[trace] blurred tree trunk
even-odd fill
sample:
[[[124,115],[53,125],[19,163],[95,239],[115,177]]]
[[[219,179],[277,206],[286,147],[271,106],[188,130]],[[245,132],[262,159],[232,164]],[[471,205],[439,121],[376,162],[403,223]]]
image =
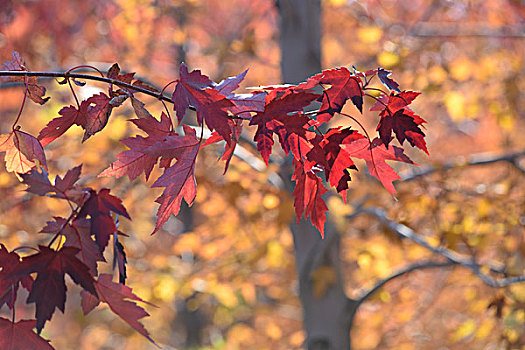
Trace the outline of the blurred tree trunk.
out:
[[[300,295],[303,311],[304,327],[307,335],[304,346],[307,350],[343,350],[350,349],[350,330],[356,304],[346,296],[340,269],[340,237],[332,224],[328,221],[325,230],[325,239],[321,240],[319,233],[310,222],[303,219],[297,224],[291,224],[291,230],[293,234]],[[284,83],[297,83],[316,73],[321,72],[321,0],[278,0],[277,4],[280,16],[280,35],[282,79]],[[290,179],[292,174],[291,161],[281,168],[284,179]],[[314,289],[314,280],[324,279],[323,289],[319,283]],[[289,191],[293,191],[293,183],[288,180],[287,187]]]

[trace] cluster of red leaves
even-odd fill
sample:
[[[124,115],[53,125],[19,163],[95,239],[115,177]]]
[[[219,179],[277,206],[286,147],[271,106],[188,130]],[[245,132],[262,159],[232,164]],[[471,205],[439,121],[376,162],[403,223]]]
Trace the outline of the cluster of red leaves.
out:
[[[182,63],[179,70],[179,78],[166,86],[175,85],[171,99],[183,134],[176,132],[169,111],[156,120],[135,95],[138,87],[163,96],[140,80],[134,80],[134,73],[121,74],[117,64],[112,66],[106,76],[110,83],[108,93],[100,93],[72,106],[61,108],[59,117],[52,120],[41,131],[37,138],[22,131],[14,124],[12,132],[0,136],[0,152],[5,151],[6,170],[19,173],[29,192],[70,201],[72,212],[68,218],[56,217],[40,231],[54,236],[48,246],[39,246],[38,253],[22,258],[0,246],[0,304],[13,308],[19,283],[30,292],[27,302],[36,304],[36,320],[8,324],[0,317],[0,332],[10,332],[9,340],[0,340],[0,345],[11,346],[27,334],[29,328],[35,325],[39,333],[57,308],[64,312],[66,293],[64,278],[66,272],[82,289],[82,306],[85,314],[102,302],[140,333],[150,339],[148,333],[138,320],[148,314],[134,302],[143,300],[134,295],[129,287],[124,286],[126,258],[114,216],[130,217],[120,200],[109,193],[109,189],[96,190],[75,185],[80,175],[80,166],[69,170],[63,178],[57,176],[53,185],[44,169],[40,172],[34,169],[37,164],[47,166],[43,147],[62,135],[75,124],[84,129],[83,142],[105,127],[113,110],[129,99],[138,119],[129,120],[146,135],[132,136],[121,141],[128,149],[117,155],[117,160],[98,176],[127,176],[132,181],[143,173],[147,182],[155,166],[164,171],[151,185],[165,189],[157,201],[159,205],[154,233],[159,230],[172,214],[178,214],[183,198],[190,206],[196,197],[195,165],[200,148],[225,140],[225,148],[222,158],[226,162],[225,173],[241,137],[244,123],[258,127],[253,138],[266,165],[270,162],[275,134],[284,153],[293,158],[295,189],[293,193],[297,218],[310,218],[323,237],[327,207],[323,197],[331,186],[345,201],[352,170],[357,170],[354,159],[364,159],[371,175],[377,178],[390,193],[395,193],[393,182],[401,177],[385,162],[389,160],[413,164],[402,148],[391,145],[393,132],[401,147],[405,141],[428,153],[422,129],[423,120],[408,107],[420,93],[409,91],[401,91],[398,84],[381,68],[363,73],[342,67],[321,72],[296,85],[279,85],[255,88],[248,94],[235,94],[247,71],[216,84],[198,70],[191,71]],[[363,128],[364,135],[350,127],[334,126],[329,123],[337,113],[362,126],[356,118],[341,111],[349,99],[362,114],[365,95],[376,100],[370,111],[379,111],[378,136],[372,140]],[[97,263],[106,261],[103,254],[112,236],[114,252],[119,267],[120,283],[113,283],[110,275],[98,275]],[[40,104],[43,94],[35,81],[22,78],[26,85],[26,94]],[[182,123],[188,108],[196,111],[200,135],[196,128]],[[2,65],[5,70],[26,70],[18,54],[13,54],[13,60]],[[376,75],[389,92],[368,86]],[[32,341],[44,349],[50,345],[34,334]],[[66,238],[55,250],[50,248],[57,237]],[[204,143],[203,136],[204,125],[213,132]],[[84,85],[67,76],[62,83]]]

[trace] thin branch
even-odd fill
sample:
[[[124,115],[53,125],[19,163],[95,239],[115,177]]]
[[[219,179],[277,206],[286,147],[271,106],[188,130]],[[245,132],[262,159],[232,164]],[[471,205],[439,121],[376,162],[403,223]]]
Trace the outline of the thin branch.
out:
[[[56,72],[43,72],[35,71],[31,72],[27,71],[0,71],[0,76],[25,76],[32,77],[30,76],[42,77],[67,78],[79,79],[97,81],[116,85],[120,87],[139,92],[146,94],[166,102],[173,103],[172,99],[164,94],[160,95],[160,94],[147,89],[136,86],[114,79],[87,74],[76,73]],[[194,109],[191,105],[189,109]]]
[[[360,297],[356,299],[358,307],[361,304],[367,299],[373,295],[376,291],[382,287],[387,283],[392,280],[398,277],[411,272],[422,269],[430,268],[445,267],[455,265],[455,263],[451,261],[441,262],[443,261],[439,261],[427,260],[429,261],[418,262],[407,266],[393,273],[389,276],[376,282],[376,284],[371,288],[363,293],[362,293]]]
[[[508,162],[525,174],[525,168],[519,162],[519,158],[525,157],[525,150],[509,154],[499,155],[488,153],[476,154],[466,158],[462,157],[440,165],[425,166],[411,170],[405,174],[401,174],[402,179],[401,181],[406,182],[434,173],[462,167],[484,165],[499,162]]]
[[[481,271],[484,266],[479,264],[473,258],[464,256],[444,247],[432,245],[423,237],[407,226],[390,219],[386,215],[385,211],[381,208],[373,207],[366,207],[358,210],[359,213],[366,213],[374,216],[394,232],[403,238],[408,239],[432,252],[441,256],[453,263],[469,269],[486,284],[492,287],[498,288],[521,282],[525,282],[525,275],[513,277],[497,279]],[[490,271],[505,274],[504,270],[498,267],[489,267]]]

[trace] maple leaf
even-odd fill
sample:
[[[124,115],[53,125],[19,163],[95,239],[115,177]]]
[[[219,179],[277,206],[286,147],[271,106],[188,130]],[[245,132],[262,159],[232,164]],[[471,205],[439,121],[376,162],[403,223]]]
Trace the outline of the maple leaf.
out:
[[[363,97],[364,95],[362,88],[362,83],[360,79],[353,74],[345,67],[341,67],[341,68],[326,70],[318,74],[318,81],[322,84],[331,85],[325,91],[322,98],[322,104],[319,111],[317,119],[320,123],[328,122],[334,115],[336,113],[340,112],[349,98],[362,114]]]
[[[322,237],[324,238],[324,225],[326,221],[326,212],[328,209],[322,197],[322,195],[328,191],[323,185],[321,180],[314,172],[311,168],[311,164],[309,165],[294,160],[295,169],[292,178],[296,183],[293,194],[294,198],[294,204],[298,223],[304,212],[306,220],[309,216],[312,223],[320,232]]]
[[[97,292],[96,296],[82,290],[81,295],[82,299],[81,303],[84,314],[88,314],[92,310],[101,302],[107,303],[111,310],[134,329],[155,344],[149,335],[148,331],[144,327],[138,320],[149,315],[145,310],[137,305],[135,301],[147,303],[133,293],[131,288],[122,284],[113,282],[111,274],[101,274],[95,282],[95,287]]]
[[[232,142],[226,143],[224,151],[221,157],[222,160],[226,161],[224,173],[225,174],[229,166],[229,164],[234,154],[235,149],[242,131],[242,124],[240,120],[236,120],[234,123],[234,134],[232,138]],[[224,140],[224,138],[216,132],[213,132],[211,135],[201,147],[201,148]]]
[[[39,252],[35,254],[23,258],[21,263],[10,272],[12,278],[19,278],[36,272],[37,276],[32,286],[31,290],[27,299],[27,303],[36,303],[36,327],[39,335],[46,321],[50,320],[57,306],[63,313],[65,308],[66,294],[67,289],[65,283],[64,277],[66,273],[70,276],[75,283],[81,286],[87,291],[96,296],[96,292],[93,279],[89,272],[89,268],[76,257],[79,249],[71,247],[62,247],[60,250],[56,251],[44,246],[39,246]]]
[[[33,329],[36,325],[36,320],[21,320],[15,323],[14,323],[7,319],[0,317],[0,348],[4,350],[19,350],[23,349],[40,350],[51,350],[55,349],[49,344],[49,342],[34,332]]]
[[[107,123],[113,107],[110,103],[110,99],[105,93],[101,93],[92,96],[86,100],[82,101],[80,109],[85,111],[85,121],[81,121],[81,125],[85,130],[82,142],[86,141],[90,137],[104,128]]]
[[[300,111],[307,106],[319,96],[317,94],[301,91],[287,90],[284,94],[280,94],[278,90],[273,90],[266,97],[265,108],[263,112],[259,112],[251,119],[250,124],[259,126],[253,140],[257,142],[258,149],[266,164],[268,165],[269,157],[271,153],[273,144],[273,135],[278,125],[286,128],[293,125],[295,133],[299,132],[304,135],[306,129],[302,127],[297,127],[297,122],[302,126],[306,126],[310,119],[304,116],[290,117],[289,113]]]
[[[58,174],[55,178],[55,185],[52,185],[48,178],[48,174],[43,168],[41,173],[34,169],[25,174],[20,174],[23,183],[29,186],[25,191],[42,196],[52,193],[51,197],[72,200],[77,202],[77,193],[71,193],[74,188],[75,181],[78,181],[81,171],[81,165],[69,170],[68,170],[62,179]]]
[[[32,77],[14,76],[12,77],[2,77],[4,81],[20,82],[24,82],[27,86],[27,92],[30,99],[37,103],[42,105],[48,101],[50,97],[43,98],[47,90],[43,87],[38,85],[38,77]],[[2,70],[7,71],[28,71],[19,53],[13,50],[12,55],[13,57],[11,61],[4,62],[2,65]]]
[[[110,212],[118,214],[130,219],[129,215],[123,205],[121,200],[117,197],[109,194],[110,190],[106,188],[102,188],[98,193],[91,189],[89,191],[90,195],[77,216],[77,219],[84,218],[88,215],[90,216],[91,226],[91,234],[95,236],[95,240],[99,248],[100,252],[103,252],[108,243],[110,235],[117,231],[117,228]]]
[[[118,178],[123,176],[128,175],[131,181],[144,172],[146,180],[148,180],[152,170],[158,160],[158,156],[153,156],[143,151],[158,142],[161,142],[167,136],[177,134],[171,131],[171,122],[167,116],[163,111],[160,121],[151,116],[144,118],[134,119],[130,121],[149,135],[145,138],[141,136],[131,137],[120,141],[130,148],[118,154],[116,162],[112,163],[110,167],[104,170],[99,176],[114,176]]]
[[[215,90],[226,97],[230,101],[235,105],[230,109],[233,114],[243,117],[249,117],[249,114],[241,113],[246,111],[255,112],[262,112],[264,108],[266,92],[258,92],[251,94],[237,94],[232,92],[239,87],[240,82],[244,80],[248,70],[245,71],[234,77],[230,77],[213,86]]]
[[[425,122],[422,118],[412,112],[409,108],[398,109],[394,114],[387,109],[380,113],[381,118],[377,128],[382,142],[387,148],[392,138],[392,130],[395,134],[401,145],[406,139],[411,145],[419,148],[428,154],[426,143],[424,139],[425,135],[419,126]]]
[[[157,222],[153,233],[157,232],[160,228],[168,219],[171,214],[177,215],[180,209],[181,202],[183,198],[190,207],[196,195],[196,182],[194,173],[196,157],[199,150],[200,141],[197,139],[195,130],[187,125],[183,125],[185,135],[181,136],[177,135],[167,136],[163,142],[159,142],[143,151],[155,157],[162,156],[176,159],[175,164],[165,170],[163,174],[153,183],[152,187],[165,187],[161,196],[155,201],[161,204],[157,213]]]
[[[392,79],[388,77],[391,73],[391,72],[381,68],[378,68],[377,73],[378,76],[381,82],[387,87],[391,90],[397,91],[398,92],[402,92],[399,88],[399,84]]]
[[[207,87],[213,87],[214,83],[206,76],[201,74],[200,70],[195,70],[189,73],[185,64],[181,63],[179,70],[180,77],[178,81],[172,97],[179,122],[181,122],[187,108],[192,105],[197,109],[197,119],[200,126],[205,121],[210,130],[216,130],[227,142],[231,142],[232,126],[227,111],[235,105],[218,91]]]
[[[80,125],[80,122],[76,119],[82,119],[79,116],[80,111],[72,105],[68,107],[64,107],[58,112],[62,117],[55,118],[48,123],[39,133],[38,138],[44,147],[65,133],[69,128],[75,124]]]
[[[396,191],[392,182],[402,178],[395,172],[393,168],[386,163],[387,159],[416,165],[404,152],[402,148],[394,146],[387,149],[380,139],[376,138],[370,143],[363,135],[356,134],[354,138],[348,139],[344,141],[345,149],[351,157],[365,160],[369,173],[380,181],[385,189],[393,195]]]
[[[145,105],[144,103],[133,96],[131,96],[131,100],[132,106],[138,118],[147,118],[152,117],[148,110],[144,107]]]
[[[195,104],[195,98],[192,93],[214,85],[214,83],[206,76],[202,74],[200,70],[194,70],[190,73],[184,62],[181,62],[179,69],[179,79],[172,97],[174,104],[174,106],[179,122],[183,119],[185,111],[189,108],[190,105]]]
[[[329,129],[320,141],[315,141],[314,146],[306,155],[307,158],[323,168],[325,172],[326,179],[332,187],[336,188],[341,195],[343,199],[346,203],[346,191],[348,188],[348,181],[351,181],[349,169],[357,169],[349,154],[345,149],[341,147],[344,143],[348,143],[357,138],[363,137],[355,131],[348,128],[342,129],[340,127]]]
[[[43,233],[56,234],[60,232],[66,239],[64,246],[69,247],[78,248],[79,250],[76,257],[88,267],[92,275],[95,276],[98,274],[97,269],[97,262],[100,261],[104,262],[106,261],[102,255],[96,242],[92,239],[90,229],[90,222],[86,219],[79,219],[72,222],[71,224],[67,223],[67,220],[61,217],[54,217],[54,221],[48,221],[45,227],[39,232]]]
[[[6,168],[7,172],[25,173],[31,170],[36,165],[35,161],[40,162],[43,166],[47,166],[45,154],[42,146],[36,138],[29,134],[15,129],[13,132],[0,135],[0,152],[6,152],[5,157]]]
[[[0,243],[0,268],[2,269],[0,272],[0,293],[1,297],[0,302],[0,309],[6,303],[11,310],[14,306],[14,303],[16,299],[18,287],[19,287],[20,282],[26,290],[30,291],[34,279],[30,276],[25,276],[15,280],[10,279],[10,275],[12,270],[17,267],[20,262],[20,257],[17,253],[8,251],[4,245]]]
[[[120,74],[120,68],[118,64],[114,63],[110,68],[107,73],[107,77],[116,80],[129,84],[131,84],[132,81],[135,73],[132,73]]]

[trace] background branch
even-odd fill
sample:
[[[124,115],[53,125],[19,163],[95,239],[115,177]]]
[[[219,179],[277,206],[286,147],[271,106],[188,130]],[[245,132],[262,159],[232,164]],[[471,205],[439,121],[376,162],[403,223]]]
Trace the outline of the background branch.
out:
[[[426,239],[407,226],[390,219],[386,215],[385,211],[381,208],[373,207],[359,208],[352,216],[364,213],[372,215],[401,237],[408,239],[432,252],[445,258],[449,261],[454,264],[460,265],[471,270],[477,276],[487,285],[498,288],[525,281],[525,275],[497,279],[487,274],[482,271],[483,265],[478,264],[474,258],[464,256],[444,247],[431,245]],[[490,271],[497,273],[505,274],[504,269],[497,267],[489,266]]]
[[[357,306],[361,305],[364,301],[373,295],[376,291],[382,287],[387,283],[392,280],[398,277],[411,272],[422,269],[430,268],[443,267],[455,265],[454,261],[441,261],[427,260],[429,261],[418,262],[407,266],[393,273],[389,276],[376,282],[376,283],[373,287],[361,294],[361,296],[356,299]]]

